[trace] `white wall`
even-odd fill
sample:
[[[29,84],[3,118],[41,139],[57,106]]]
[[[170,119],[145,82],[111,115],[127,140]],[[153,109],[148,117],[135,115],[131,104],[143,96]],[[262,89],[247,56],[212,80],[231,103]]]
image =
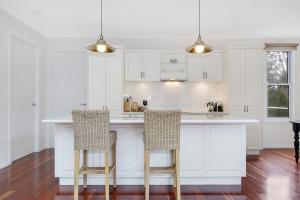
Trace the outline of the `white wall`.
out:
[[[8,100],[9,96],[9,54],[9,38],[13,35],[19,37],[23,40],[33,45],[38,48],[40,56],[39,70],[40,90],[39,100],[40,112],[39,111],[40,118],[44,118],[46,115],[46,91],[45,93],[46,85],[46,63],[45,50],[46,46],[45,39],[42,35],[31,29],[12,17],[1,10],[0,11],[0,76],[0,92],[1,96],[0,101],[0,168],[1,168],[10,164],[9,155],[9,116],[8,110],[9,108],[9,104]],[[43,135],[45,132],[45,127],[40,123],[40,149],[43,149],[45,145],[45,139]]]

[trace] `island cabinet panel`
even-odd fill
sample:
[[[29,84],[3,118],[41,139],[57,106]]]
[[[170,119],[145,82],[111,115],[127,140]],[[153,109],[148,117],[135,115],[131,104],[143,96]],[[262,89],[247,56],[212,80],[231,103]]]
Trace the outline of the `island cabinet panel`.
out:
[[[181,133],[180,158],[181,182],[183,185],[220,184],[241,184],[241,177],[245,176],[246,150],[246,124],[213,124],[209,125],[201,124],[190,124],[188,125],[182,125]],[[144,145],[143,138],[144,126],[141,124],[112,124],[110,128],[117,131],[117,181],[119,185],[143,185],[144,181]],[[74,150],[72,124],[57,124],[55,134],[55,176],[59,178],[61,185],[73,185],[73,148]],[[170,166],[171,162],[171,156],[169,151],[153,151],[150,156],[151,166]],[[89,153],[88,164],[91,166],[103,166],[104,157],[103,152],[95,151]],[[150,183],[156,185],[165,185],[172,184],[172,177],[169,175],[151,175]],[[91,175],[88,180],[90,185],[97,185],[105,183],[102,175]]]
[[[233,175],[231,176],[240,175],[244,175],[244,164],[246,161],[246,138],[244,134],[240,134],[245,127],[237,126],[224,126],[220,125],[218,126],[206,126],[206,148],[205,171],[210,175],[221,175],[226,176]],[[223,136],[226,135],[226,137]]]

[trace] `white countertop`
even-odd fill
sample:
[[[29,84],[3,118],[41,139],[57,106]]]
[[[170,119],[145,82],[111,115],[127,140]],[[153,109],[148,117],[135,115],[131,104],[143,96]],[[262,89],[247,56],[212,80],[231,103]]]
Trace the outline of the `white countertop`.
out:
[[[187,115],[183,114],[181,120],[182,124],[239,124],[254,123],[258,123],[259,121],[260,120],[254,119],[250,119],[244,118],[228,115]],[[144,120],[143,116],[142,116],[117,115],[119,116],[111,116],[110,123],[113,124],[144,124]],[[51,119],[47,119],[41,121],[45,123],[68,124],[73,123],[72,117],[71,116],[67,117],[60,117]]]

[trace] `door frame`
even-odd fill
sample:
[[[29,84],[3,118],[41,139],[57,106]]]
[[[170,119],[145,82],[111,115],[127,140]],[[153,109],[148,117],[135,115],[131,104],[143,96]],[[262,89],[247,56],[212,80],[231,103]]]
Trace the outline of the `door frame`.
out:
[[[20,35],[15,33],[9,32],[8,35],[8,149],[8,157],[10,165],[13,161],[14,161],[12,157],[12,146],[11,123],[11,68],[12,68],[11,64],[11,60],[12,56],[11,53],[12,47],[11,49],[12,40],[15,39],[19,40],[24,43],[30,46],[34,49],[35,57],[34,75],[33,74],[34,80],[33,91],[34,95],[33,100],[36,105],[33,112],[34,113],[34,117],[33,121],[34,121],[33,127],[34,131],[34,152],[36,152],[40,151],[39,132],[40,128],[39,127],[40,123],[39,122],[40,118],[39,113],[40,109],[39,90],[39,78],[40,54],[39,49],[37,46]]]

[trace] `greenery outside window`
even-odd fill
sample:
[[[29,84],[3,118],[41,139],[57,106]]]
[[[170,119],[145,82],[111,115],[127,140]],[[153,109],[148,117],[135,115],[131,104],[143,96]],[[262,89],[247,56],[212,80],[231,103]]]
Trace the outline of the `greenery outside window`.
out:
[[[290,114],[290,83],[291,55],[291,51],[266,51],[266,59],[267,81],[267,117],[276,118],[289,118]]]

